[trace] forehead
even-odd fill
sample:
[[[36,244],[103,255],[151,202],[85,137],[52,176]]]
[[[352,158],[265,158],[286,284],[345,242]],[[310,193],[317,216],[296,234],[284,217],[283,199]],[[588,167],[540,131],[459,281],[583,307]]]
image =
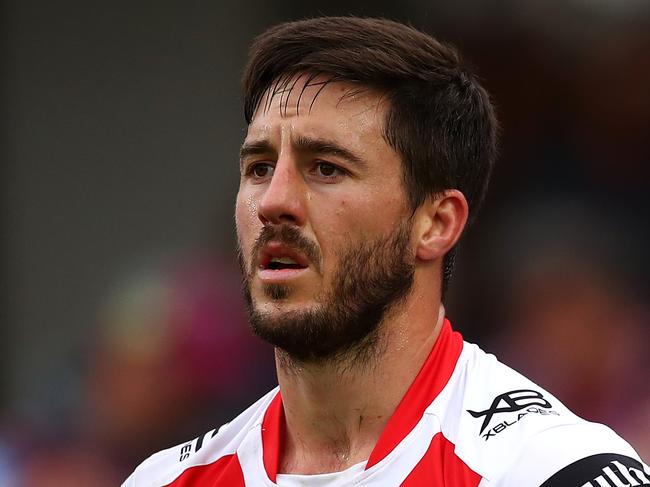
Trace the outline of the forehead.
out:
[[[382,137],[384,120],[388,104],[377,91],[351,82],[331,80],[333,78],[324,75],[314,76],[299,74],[292,78],[279,82],[275,82],[264,94],[253,116],[248,134],[271,131],[275,125],[288,123],[306,125],[317,125],[319,130],[344,131],[349,133],[366,134],[371,133],[377,137]]]

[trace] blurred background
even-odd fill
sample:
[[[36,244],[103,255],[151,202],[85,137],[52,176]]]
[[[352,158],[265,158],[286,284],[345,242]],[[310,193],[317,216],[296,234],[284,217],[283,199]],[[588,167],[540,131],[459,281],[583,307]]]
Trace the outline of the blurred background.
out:
[[[650,295],[649,291],[650,101],[650,2],[643,0],[560,0],[427,2],[420,0],[357,2],[332,1],[308,7],[298,0],[231,2],[106,2],[11,0],[3,3],[2,150],[2,266],[0,352],[0,486],[117,486],[143,457],[220,425],[275,384],[271,349],[249,336],[242,310],[235,262],[232,212],[238,181],[237,152],[245,131],[238,83],[253,36],[277,22],[322,14],[379,15],[405,21],[461,48],[494,97],[502,124],[501,154],[482,216],[463,242],[448,299],[448,315],[463,334],[552,391],[580,415],[610,424],[650,460]]]

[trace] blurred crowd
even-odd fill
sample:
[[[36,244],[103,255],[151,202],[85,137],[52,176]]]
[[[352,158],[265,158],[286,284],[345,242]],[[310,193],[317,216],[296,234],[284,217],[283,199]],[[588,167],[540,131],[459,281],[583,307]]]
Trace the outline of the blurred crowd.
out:
[[[440,36],[455,42],[474,64],[496,102],[502,123],[501,154],[482,217],[461,247],[447,307],[451,320],[463,334],[546,388],[586,419],[607,423],[631,442],[648,462],[650,456],[650,264],[649,208],[650,182],[650,29],[639,20],[591,18],[588,29],[577,20],[567,25],[545,15],[540,22],[505,16],[494,20],[485,12],[463,23],[450,21]],[[46,486],[116,486],[147,455],[217,427],[274,384],[273,351],[250,335],[244,316],[235,259],[212,252],[190,252],[186,255],[143,264],[116,284],[92,325],[98,332],[66,376],[62,375],[37,409],[8,411],[0,424],[0,485],[23,487]],[[429,29],[433,34],[441,30],[438,23]],[[498,24],[485,26],[486,16]]]
[[[461,248],[455,290],[453,284],[448,308],[464,334],[550,391],[583,417],[608,424],[632,443],[646,460],[650,457],[650,319],[650,199],[650,63],[643,60],[650,47],[649,10],[635,10],[635,3],[605,2],[591,5],[579,2],[549,2],[547,6],[536,2],[528,9],[512,9],[509,14],[494,15],[500,30],[479,20],[460,37],[470,58],[479,60],[479,72],[496,102],[502,124],[502,148],[482,218]]]
[[[239,277],[230,260],[201,254],[180,258],[159,259],[136,270],[116,283],[99,315],[96,337],[83,353],[75,377],[59,377],[56,393],[72,397],[62,408],[54,397],[29,416],[14,415],[4,422],[0,447],[0,485],[25,487],[48,486],[118,486],[135,466],[154,451],[180,443],[227,422],[236,411],[243,409],[254,395],[260,395],[274,386],[275,373],[272,349],[251,336],[246,323]]]
[[[467,271],[479,273],[480,301],[475,309],[460,309],[467,319],[482,326],[480,344],[502,360],[549,390],[582,417],[609,425],[633,444],[644,458],[650,457],[650,357],[647,352],[650,339],[650,305],[647,290],[647,259],[648,237],[635,228],[635,223],[610,208],[600,208],[581,199],[558,196],[551,200],[521,202],[499,217],[482,237],[480,251],[483,261]]]

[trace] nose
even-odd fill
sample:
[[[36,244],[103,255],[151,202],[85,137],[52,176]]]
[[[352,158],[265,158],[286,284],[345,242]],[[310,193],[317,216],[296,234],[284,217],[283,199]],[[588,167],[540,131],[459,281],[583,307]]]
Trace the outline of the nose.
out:
[[[271,179],[266,187],[258,205],[258,217],[264,225],[273,224],[292,224],[298,226],[304,225],[306,215],[304,201],[306,189],[302,175],[290,157],[278,159]]]

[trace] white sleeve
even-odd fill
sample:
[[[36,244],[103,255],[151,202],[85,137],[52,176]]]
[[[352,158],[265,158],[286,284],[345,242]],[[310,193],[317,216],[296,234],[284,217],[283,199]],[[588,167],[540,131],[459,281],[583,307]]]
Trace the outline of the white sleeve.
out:
[[[639,456],[628,443],[606,426],[599,424],[585,422],[568,425],[560,425],[547,429],[532,437],[527,441],[514,461],[502,476],[489,484],[500,487],[631,487],[650,486],[650,468],[643,464]]]
[[[121,487],[136,487],[135,476],[135,472],[133,472],[121,485]]]

